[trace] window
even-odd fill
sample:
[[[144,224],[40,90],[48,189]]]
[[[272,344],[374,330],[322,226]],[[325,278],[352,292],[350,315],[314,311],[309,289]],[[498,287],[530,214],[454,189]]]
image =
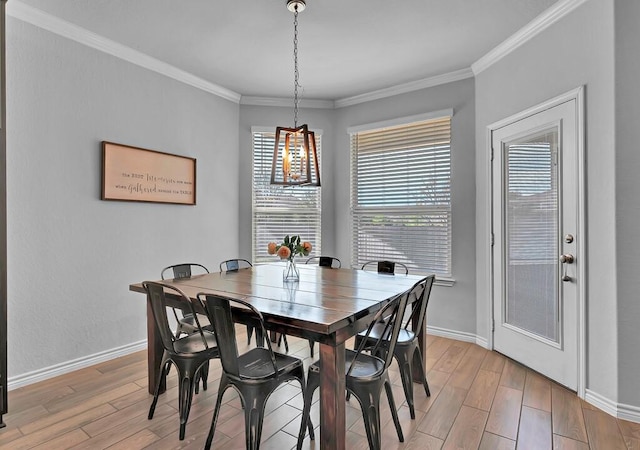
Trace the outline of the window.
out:
[[[300,235],[302,240],[309,241],[312,245],[314,254],[321,254],[321,188],[311,186],[285,187],[270,184],[271,169],[275,139],[275,128],[268,129],[252,127],[253,145],[253,174],[252,229],[253,233],[252,254],[253,263],[274,262],[274,256],[267,254],[267,246],[270,241],[281,243],[285,235]],[[319,162],[321,162],[321,134],[316,130],[316,143]]]
[[[350,129],[351,139],[351,203],[352,225],[352,265],[359,268],[365,261],[386,259],[405,263],[412,273],[433,273],[445,278],[451,277],[451,194],[450,186],[451,172],[450,159],[451,119],[452,111],[446,110],[424,116],[395,121],[391,124],[373,124]]]

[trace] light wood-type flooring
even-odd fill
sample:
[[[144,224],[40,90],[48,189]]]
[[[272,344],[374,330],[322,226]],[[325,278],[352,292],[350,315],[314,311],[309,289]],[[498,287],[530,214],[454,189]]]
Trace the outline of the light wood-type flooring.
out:
[[[501,355],[472,344],[429,335],[426,359],[431,395],[428,399],[423,389],[415,383],[416,420],[410,419],[397,369],[393,364],[391,374],[396,402],[405,437],[405,443],[398,442],[384,391],[381,400],[383,406],[382,435],[383,449],[534,449],[588,449],[619,450],[640,449],[640,424],[618,420],[580,400],[575,394]],[[146,352],[139,352],[9,392],[10,413],[5,416],[6,428],[0,430],[0,449],[202,449],[212,415],[221,367],[218,361],[212,360],[208,390],[195,395],[184,441],[178,441],[177,388],[174,368],[167,381],[168,391],[162,395],[152,420],[146,419],[152,397],[147,393]],[[295,448],[302,405],[300,386],[294,382],[280,387],[269,399],[265,416],[261,448],[282,450]],[[244,419],[239,399],[232,389],[225,394],[213,448],[227,450],[244,449]],[[353,397],[347,405],[347,449],[364,449],[368,447],[358,402]],[[289,337],[290,352],[310,362],[308,341]],[[316,391],[312,420],[318,428],[319,415]],[[318,445],[306,438],[304,449],[318,449]]]

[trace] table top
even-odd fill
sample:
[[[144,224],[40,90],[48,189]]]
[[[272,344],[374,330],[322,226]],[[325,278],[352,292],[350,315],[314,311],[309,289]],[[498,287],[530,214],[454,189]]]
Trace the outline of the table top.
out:
[[[408,290],[423,277],[407,275],[380,274],[376,272],[350,269],[335,269],[303,264],[299,265],[300,282],[283,282],[282,275],[284,263],[271,263],[231,272],[213,273],[195,276],[185,279],[164,281],[176,286],[191,298],[195,299],[198,293],[215,294],[244,300],[254,305],[271,325],[283,325],[289,333],[297,328],[307,333],[329,335],[362,318],[374,313],[389,299]],[[141,283],[131,284],[129,290],[145,293]]]

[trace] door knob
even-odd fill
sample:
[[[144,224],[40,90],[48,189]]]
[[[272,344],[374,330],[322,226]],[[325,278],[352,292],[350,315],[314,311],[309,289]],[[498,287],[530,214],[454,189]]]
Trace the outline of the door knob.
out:
[[[559,259],[562,264],[566,264],[564,267],[564,274],[562,278],[563,283],[564,282],[569,282],[574,280],[567,274],[567,265],[572,264],[574,263],[575,257],[571,254],[566,253],[568,254],[565,254],[561,255]]]
[[[571,254],[564,254],[560,256],[560,262],[564,264],[573,264],[575,259],[573,255]]]

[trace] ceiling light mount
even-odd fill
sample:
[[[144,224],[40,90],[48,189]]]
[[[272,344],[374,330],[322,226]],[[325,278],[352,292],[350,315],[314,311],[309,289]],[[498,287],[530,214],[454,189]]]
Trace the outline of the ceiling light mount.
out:
[[[298,90],[299,86],[298,53],[298,13],[305,9],[306,5],[305,0],[287,0],[287,7],[294,15],[294,37],[293,41],[294,77],[294,127],[276,127],[275,142],[271,173],[270,184],[286,186],[320,186],[320,177],[316,146],[315,133],[308,130],[307,124],[298,126]]]
[[[287,2],[287,6],[288,10],[294,13],[297,12],[302,12],[306,8],[306,4],[305,0],[288,0]]]

